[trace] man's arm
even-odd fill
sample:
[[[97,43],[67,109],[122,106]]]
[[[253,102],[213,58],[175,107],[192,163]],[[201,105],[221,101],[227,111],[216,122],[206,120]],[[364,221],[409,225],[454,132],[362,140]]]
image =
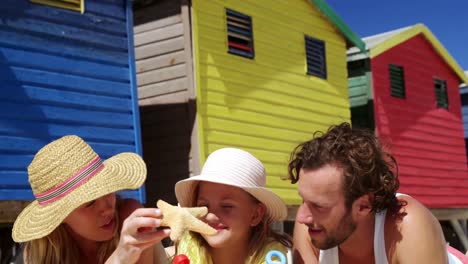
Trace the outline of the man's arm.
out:
[[[395,256],[398,264],[422,263],[433,264],[447,263],[447,257],[446,244],[442,230],[438,221],[427,208],[413,198],[406,196],[400,196],[399,199],[406,201],[407,205],[402,208],[407,214],[403,218],[400,223],[396,222],[401,235],[399,240],[397,235],[393,239],[395,242]]]
[[[293,263],[304,264],[318,264],[318,257],[319,253],[317,249],[312,245],[308,231],[308,227],[307,226],[296,221],[294,226],[293,241]]]

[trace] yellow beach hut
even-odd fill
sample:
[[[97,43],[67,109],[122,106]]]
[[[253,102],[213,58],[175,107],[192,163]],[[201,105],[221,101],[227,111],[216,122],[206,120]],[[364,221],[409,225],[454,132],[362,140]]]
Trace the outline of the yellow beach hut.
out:
[[[354,46],[364,50],[364,44],[323,0],[266,1],[208,0],[179,1],[175,0],[141,1],[136,0],[134,8],[134,33],[138,88],[142,128],[144,160],[148,163],[147,201],[152,204],[159,196],[174,203],[173,187],[176,181],[199,173],[206,156],[217,149],[228,146],[241,148],[252,153],[265,164],[267,172],[267,186],[284,199],[291,208],[290,219],[294,218],[294,209],[301,201],[294,186],[287,180],[287,165],[290,153],[299,142],[310,139],[314,131],[327,129],[329,125],[350,120],[346,59],[347,48]]]

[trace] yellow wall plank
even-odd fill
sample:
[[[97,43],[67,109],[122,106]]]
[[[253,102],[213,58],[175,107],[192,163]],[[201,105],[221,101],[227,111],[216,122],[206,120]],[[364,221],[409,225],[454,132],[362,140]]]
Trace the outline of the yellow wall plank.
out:
[[[251,123],[268,127],[283,129],[305,133],[311,136],[315,130],[319,130],[323,131],[327,129],[330,122],[333,123],[339,123],[344,121],[343,119],[332,116],[328,116],[328,118],[321,120],[325,123],[320,123],[315,114],[285,118],[282,116],[275,116],[269,112],[263,113],[256,111],[252,111],[255,109],[243,109],[221,105],[208,104],[206,105],[202,105],[200,111],[205,112],[210,112],[210,117],[215,117],[242,123]]]
[[[262,125],[255,124],[244,122],[240,122],[223,119],[219,118],[207,117],[205,129],[210,130],[222,131],[227,132],[247,135],[248,136],[258,137],[262,138],[267,136],[269,139],[282,142],[291,143],[295,143],[298,139],[303,140],[307,140],[310,134],[286,129],[275,128]]]
[[[268,114],[285,118],[286,120],[292,116],[301,116],[310,120],[311,123],[315,121],[323,123],[327,123],[326,120],[331,116],[335,116],[342,119],[349,118],[349,112],[344,112],[348,115],[345,116],[338,113],[331,112],[328,114],[319,111],[318,109],[314,111],[279,105],[245,97],[226,96],[222,94],[211,92],[207,92],[205,95],[205,99],[208,104],[227,104],[233,107],[244,109],[250,109],[257,112]],[[315,115],[315,118],[309,118]]]
[[[201,75],[207,77],[204,84],[207,89],[213,88],[221,91],[238,90],[245,90],[252,91],[256,89],[273,93],[275,93],[279,96],[294,97],[301,98],[308,101],[309,100],[322,102],[328,102],[337,106],[338,107],[343,107],[347,102],[347,98],[341,97],[341,94],[331,87],[315,87],[311,88],[307,87],[308,81],[304,81],[295,84],[280,80],[264,77],[251,72],[247,73],[226,69],[223,75],[215,76]]]
[[[243,142],[224,142],[220,143],[212,142],[204,146],[209,154],[210,153],[220,148],[229,146],[232,147],[238,147],[243,149],[251,153],[258,158],[265,164],[277,164],[282,165],[288,162],[289,158],[289,150],[279,151],[265,150],[262,148],[253,148],[255,147],[245,145]],[[287,172],[285,169],[285,175]],[[268,171],[268,166],[267,169]]]
[[[263,137],[258,137],[245,135],[232,132],[228,132],[213,130],[206,130],[205,132],[207,139],[207,143],[211,142],[216,143],[241,142],[241,145],[266,150],[277,151],[281,151],[285,149],[293,149],[296,144],[292,142],[286,142],[267,138]]]
[[[202,78],[224,78],[224,76],[238,72],[251,76],[251,75],[260,77],[268,81],[263,81],[264,83],[279,82],[275,85],[279,87],[284,83],[289,83],[296,86],[305,87],[310,87],[311,91],[315,92],[332,94],[342,98],[335,98],[341,101],[343,98],[348,96],[347,81],[339,80],[335,79],[334,84],[330,81],[315,77],[316,76],[302,75],[295,73],[291,73],[287,71],[281,71],[279,67],[274,66],[268,67],[268,63],[262,64],[251,64],[243,65],[243,68],[239,68],[231,65],[240,62],[235,60],[225,60],[224,58],[216,61],[221,66],[200,64],[199,67],[199,73]],[[333,104],[335,102],[329,102]]]

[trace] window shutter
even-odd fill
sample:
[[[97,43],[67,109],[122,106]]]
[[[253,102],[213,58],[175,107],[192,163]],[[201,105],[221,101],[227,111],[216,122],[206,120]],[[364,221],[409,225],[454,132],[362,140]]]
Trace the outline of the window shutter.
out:
[[[306,62],[307,60],[307,74],[316,76],[325,79],[327,78],[326,55],[325,46],[325,42],[321,40],[313,38],[309,36],[305,36]]]
[[[437,105],[438,108],[443,108],[448,109],[448,105],[447,86],[446,81],[444,80],[439,79],[435,78],[434,80],[435,90]]]
[[[389,72],[391,91],[391,95],[395,97],[401,98],[405,98],[405,88],[404,71],[403,67],[395,65],[390,64],[389,67]]]
[[[228,51],[229,53],[249,58],[254,58],[253,32],[252,31],[252,21],[251,17],[229,9],[226,9],[227,26],[228,38]]]

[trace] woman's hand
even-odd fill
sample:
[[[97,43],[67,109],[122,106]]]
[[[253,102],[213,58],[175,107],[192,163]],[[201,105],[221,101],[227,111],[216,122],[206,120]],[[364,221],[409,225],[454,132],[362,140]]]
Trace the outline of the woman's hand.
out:
[[[105,263],[136,263],[139,259],[144,250],[159,242],[170,234],[170,229],[157,230],[160,225],[161,212],[159,209],[151,208],[141,208],[137,209],[127,217],[123,223],[119,243],[116,249]]]

